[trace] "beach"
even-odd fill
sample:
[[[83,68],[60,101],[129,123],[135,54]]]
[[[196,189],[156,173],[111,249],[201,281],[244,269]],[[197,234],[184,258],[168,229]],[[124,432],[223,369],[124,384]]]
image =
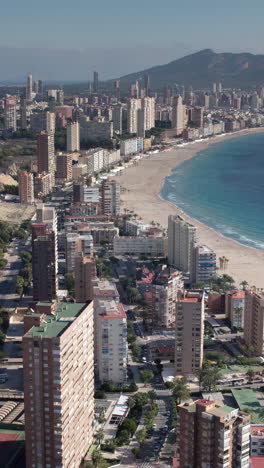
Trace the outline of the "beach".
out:
[[[251,286],[258,288],[264,288],[264,251],[245,246],[220,234],[204,224],[182,212],[178,207],[160,198],[160,191],[165,177],[169,175],[172,169],[188,159],[192,158],[198,152],[218,142],[234,138],[251,133],[264,132],[262,128],[237,132],[233,134],[215,137],[208,140],[204,140],[152,155],[137,162],[123,171],[115,178],[121,185],[121,211],[130,210],[137,214],[144,221],[148,223],[153,221],[160,224],[163,228],[167,228],[168,215],[179,215],[197,227],[198,232],[199,244],[204,244],[215,251],[219,267],[219,257],[224,256],[228,259],[228,265],[224,271],[219,270],[219,274],[226,273],[233,277],[238,287],[244,279]]]

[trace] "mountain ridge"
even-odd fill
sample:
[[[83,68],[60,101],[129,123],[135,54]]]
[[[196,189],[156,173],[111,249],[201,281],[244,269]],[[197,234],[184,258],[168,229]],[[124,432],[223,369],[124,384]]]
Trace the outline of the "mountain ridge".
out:
[[[149,74],[150,78],[150,88],[154,91],[161,90],[164,85],[172,85],[176,83],[180,85],[192,86],[195,88],[210,88],[213,82],[222,82],[224,87],[254,87],[264,83],[264,55],[260,54],[256,55],[248,52],[236,53],[227,52],[217,53],[210,49],[204,49],[175,60],[163,65],[159,65],[137,72],[128,74],[120,77],[121,87],[126,88],[132,83],[141,78],[144,79],[144,74]]]

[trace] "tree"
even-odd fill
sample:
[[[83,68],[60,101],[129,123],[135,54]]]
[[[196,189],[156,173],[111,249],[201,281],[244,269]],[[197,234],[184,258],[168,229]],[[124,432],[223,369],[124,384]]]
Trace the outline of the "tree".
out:
[[[221,374],[219,369],[215,367],[204,367],[198,370],[197,369],[196,374],[199,380],[199,384],[202,384],[205,390],[209,392],[216,390],[217,385],[221,377]]]
[[[97,449],[93,451],[92,455],[92,459],[93,467],[96,468],[100,468],[101,464],[102,466],[103,458],[101,452],[99,449]]]
[[[243,280],[240,284],[241,287],[242,285],[243,290],[246,290],[248,286],[248,282],[245,280]]]
[[[139,444],[141,444],[145,441],[146,437],[146,428],[143,428],[137,432],[136,435],[136,439]]]
[[[253,380],[255,376],[255,373],[253,369],[248,369],[248,372],[247,370],[246,375],[249,381]]]
[[[95,438],[98,444],[101,445],[102,442],[104,438],[105,434],[104,435],[104,430],[102,429],[98,429],[95,435]]]
[[[126,290],[127,295],[129,302],[133,303],[138,302],[141,298],[141,296],[138,290],[135,288],[128,286]]]
[[[120,432],[127,431],[131,437],[134,434],[137,428],[137,424],[135,420],[131,418],[126,418],[120,426]]]
[[[141,373],[140,374],[141,380],[144,384],[146,387],[146,384],[150,382],[154,376],[153,372],[150,370],[143,370],[139,372]]]
[[[30,252],[26,251],[21,251],[20,253],[20,257],[23,263],[26,264],[31,263],[32,259],[32,254]]]
[[[187,384],[187,379],[184,377],[180,378],[175,378],[173,381],[173,395],[176,400],[176,403],[179,404],[183,401],[185,401],[189,399],[190,397],[190,393]]]
[[[72,273],[68,273],[65,275],[65,279],[66,287],[70,295],[74,295],[75,281],[74,275]]]
[[[157,396],[156,392],[153,390],[152,390],[148,392],[148,395],[151,403],[154,403],[155,399],[156,401]]]
[[[24,289],[24,281],[23,277],[18,275],[18,276],[15,277],[14,282],[16,293],[21,296],[22,296]]]

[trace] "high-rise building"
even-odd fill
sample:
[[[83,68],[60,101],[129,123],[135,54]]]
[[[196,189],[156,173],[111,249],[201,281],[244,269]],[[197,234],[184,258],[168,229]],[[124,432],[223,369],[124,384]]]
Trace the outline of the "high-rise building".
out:
[[[184,286],[182,273],[172,268],[168,267],[162,270],[153,281],[152,285],[151,302],[151,314],[153,328],[167,328],[175,326],[175,314],[177,297],[181,296]]]
[[[40,174],[39,174],[35,177],[34,184],[34,189],[36,197],[39,198],[49,194],[52,190],[53,184],[52,186],[52,181],[51,174],[49,173],[44,172]]]
[[[20,203],[29,205],[34,203],[34,191],[33,174],[25,171],[21,171],[18,176],[19,180],[19,195]]]
[[[183,375],[194,374],[194,372],[202,366],[203,358],[204,325],[204,295],[202,291],[186,291],[182,297],[177,300],[176,305],[175,334],[175,375]]]
[[[218,92],[221,93],[222,93],[222,83],[219,82],[218,85]]]
[[[195,107],[193,110],[193,117],[192,119],[194,124],[201,128],[203,127],[203,115],[204,111],[203,107]]]
[[[107,295],[107,291],[100,287],[100,283],[94,289],[94,295],[95,349],[96,372],[100,382],[112,382],[116,384],[121,384],[126,382],[127,376],[127,355],[128,351],[127,344],[127,320],[123,305],[115,300],[115,297],[111,297],[111,293]]]
[[[43,308],[48,312],[39,326],[34,326],[23,336],[25,426],[26,438],[26,464],[27,468],[43,467],[48,468],[78,468],[91,445],[93,440],[94,402],[94,366],[93,343],[93,304],[71,303],[59,303],[55,305],[49,303],[36,305],[36,313],[40,315]]]
[[[121,105],[115,105],[113,108],[112,119],[113,117],[113,129],[115,133],[122,134],[122,116],[123,110]]]
[[[17,129],[17,103],[16,96],[7,96],[5,99],[4,121],[5,125],[5,130],[15,132]]]
[[[212,85],[212,92],[215,94],[217,91],[217,84],[214,82]]]
[[[69,122],[67,126],[67,151],[72,152],[79,151],[80,149],[80,127],[79,122]]]
[[[32,224],[32,266],[33,288],[33,301],[51,301],[56,299],[58,287],[57,278],[57,258],[56,239],[55,232],[50,230],[46,224]]]
[[[145,137],[145,131],[150,129],[155,126],[155,97],[144,97],[146,98],[138,99],[133,98],[128,100],[127,105],[127,131],[130,133],[137,133],[137,136],[141,137]]]
[[[144,79],[144,84],[146,96],[147,98],[149,95],[149,90],[150,82],[150,78],[149,74],[145,74]]]
[[[195,269],[194,275],[194,279],[195,283],[202,282],[207,283],[211,278],[216,276],[216,253],[211,249],[204,245],[196,245],[195,248],[194,271]]]
[[[60,90],[57,90],[57,101],[60,106],[63,106],[64,104],[64,91],[62,89],[58,89]]]
[[[225,312],[226,316],[230,321],[232,327],[240,328],[244,328],[244,321],[245,299],[245,291],[239,290],[234,290],[226,293],[225,302]]]
[[[94,244],[92,235],[87,233],[81,234],[74,232],[70,232],[66,234],[66,269],[68,274],[74,272],[75,266],[75,261],[77,254],[82,253],[86,256],[93,256],[93,250]]]
[[[56,164],[55,161],[54,138],[54,132],[40,131],[37,135],[37,161],[38,173],[46,172],[51,174],[52,181],[52,185],[54,185],[55,179]]]
[[[83,255],[83,253],[78,253],[75,257],[74,278],[75,276],[75,298],[77,302],[85,302],[93,300],[93,283],[96,278],[96,263],[93,257]]]
[[[115,95],[118,101],[119,99],[120,101],[120,80],[115,80],[114,85],[115,91]]]
[[[89,186],[83,183],[79,182],[73,184],[73,202],[76,203],[81,203],[79,202],[88,203],[99,203],[99,199],[100,195],[99,191],[99,187],[93,186]]]
[[[120,213],[120,184],[115,181],[111,180],[105,180],[102,184],[102,213],[106,215],[113,216],[118,216]]]
[[[20,98],[20,109],[21,125],[21,129],[27,130],[27,112],[26,99],[24,98]]]
[[[203,468],[207,467],[214,468],[221,468],[242,467],[249,468],[250,416],[234,408],[227,406],[223,406],[211,400],[203,399],[188,403],[184,403],[178,406],[179,414],[179,438],[180,468]]]
[[[169,265],[173,266],[178,269],[186,273],[188,272],[192,281],[194,273],[194,245],[196,241],[197,232],[196,227],[185,221],[179,216],[170,215],[168,219],[168,261]]]
[[[40,97],[43,97],[43,84],[42,80],[38,80],[38,93]]]
[[[185,125],[184,121],[184,117],[185,107],[182,102],[182,97],[183,96],[179,95],[173,98],[172,113],[172,128],[176,130],[176,135],[180,135],[184,129],[184,125]]]
[[[55,112],[52,112],[48,111],[46,112],[45,113],[45,130],[48,132],[55,133],[56,127],[56,117]]]
[[[72,155],[70,154],[58,154],[56,157],[56,179],[58,179],[64,181],[71,181],[72,179]]]
[[[245,296],[244,326],[244,339],[248,347],[253,347],[256,354],[260,356],[264,354],[264,293],[260,291],[247,290]]]
[[[93,76],[93,92],[96,93],[98,92],[99,88],[99,76],[98,72],[94,71]]]
[[[33,84],[32,79],[32,75],[33,74],[29,73],[27,79],[27,80],[26,97],[28,101],[32,101],[32,88]]]

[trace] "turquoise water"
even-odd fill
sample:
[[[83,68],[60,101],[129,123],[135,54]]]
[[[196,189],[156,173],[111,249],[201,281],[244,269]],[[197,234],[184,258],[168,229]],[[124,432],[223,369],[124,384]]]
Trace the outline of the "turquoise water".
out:
[[[212,145],[196,154],[194,158],[183,163],[172,171],[171,175],[167,177],[161,190],[161,197],[175,204],[186,213],[213,228],[224,235],[246,245],[264,250],[264,133],[242,136]]]

